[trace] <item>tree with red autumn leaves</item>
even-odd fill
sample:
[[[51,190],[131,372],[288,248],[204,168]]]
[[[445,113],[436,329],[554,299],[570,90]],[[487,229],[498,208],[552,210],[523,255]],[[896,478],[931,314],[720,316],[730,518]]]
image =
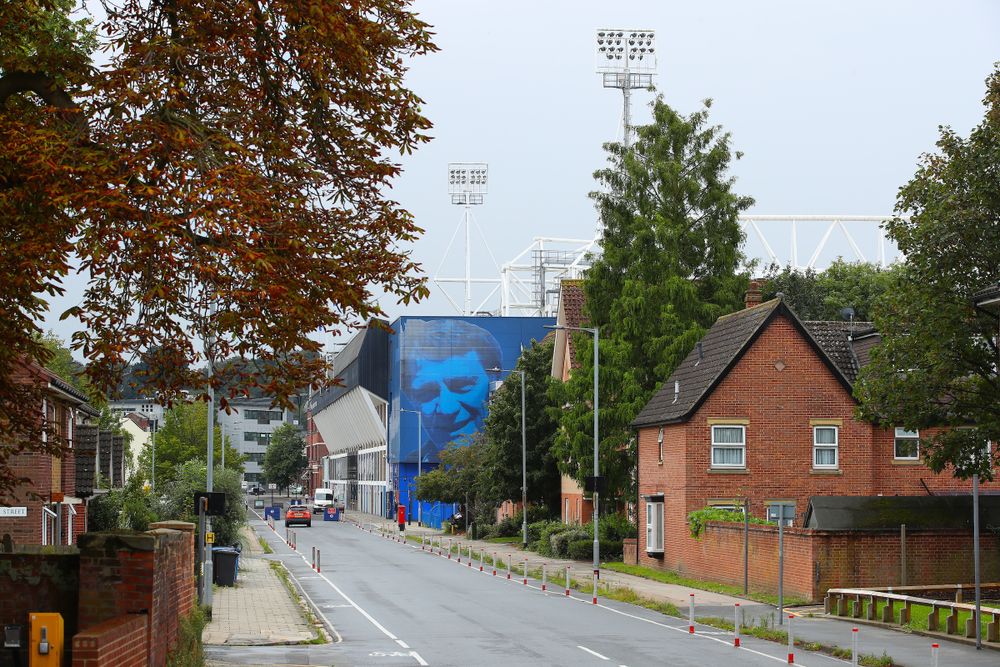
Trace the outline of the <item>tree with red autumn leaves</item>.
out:
[[[113,391],[126,364],[139,358],[149,366],[146,389],[168,403],[183,389],[206,391],[210,382],[239,391],[255,386],[287,405],[290,394],[325,377],[324,362],[311,333],[347,326],[381,314],[377,300],[385,295],[405,303],[426,295],[426,287],[405,246],[422,230],[387,193],[400,168],[392,155],[409,152],[430,138],[420,99],[403,84],[408,59],[435,50],[428,27],[400,0],[99,0],[105,16],[96,23],[71,0],[0,1],[0,314],[0,495],[14,483],[5,464],[10,455],[41,442],[38,417],[28,409],[40,388],[14,381],[17,364],[46,361],[37,323],[66,280],[88,280],[83,302],[64,313],[82,322],[71,343],[87,359],[87,378],[97,389]],[[213,340],[212,359],[255,359],[218,368],[211,380],[197,369],[206,365],[201,340]]]

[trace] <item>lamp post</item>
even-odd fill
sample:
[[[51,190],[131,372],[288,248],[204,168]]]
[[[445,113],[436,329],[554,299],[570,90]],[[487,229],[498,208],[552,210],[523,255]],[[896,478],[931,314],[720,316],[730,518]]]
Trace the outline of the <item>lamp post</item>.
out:
[[[593,566],[595,574],[599,575],[599,494],[598,490],[599,480],[599,420],[598,416],[599,410],[599,328],[576,327],[561,325],[548,325],[544,328],[585,332],[593,336],[594,371],[593,378],[594,389],[593,406],[593,442],[594,470],[593,509],[592,519],[594,531],[593,552]]]
[[[418,410],[412,410],[400,408],[400,412],[404,412],[416,414],[418,418],[418,467],[417,478],[418,482],[422,472],[422,413]],[[419,498],[417,502],[418,516],[418,526],[422,526],[422,504]]]
[[[488,370],[491,372],[497,373],[501,372],[516,373],[520,375],[521,400],[521,428],[522,450],[522,537],[523,548],[527,549],[528,544],[527,497],[526,468],[526,422],[525,399],[525,371],[521,370],[511,370],[495,367]]]

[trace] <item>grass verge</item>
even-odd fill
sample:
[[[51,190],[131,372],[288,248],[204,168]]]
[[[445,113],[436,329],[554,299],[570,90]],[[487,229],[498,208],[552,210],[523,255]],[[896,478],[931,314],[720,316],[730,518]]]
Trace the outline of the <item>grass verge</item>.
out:
[[[269,561],[269,565],[272,570],[281,581],[288,592],[298,605],[303,614],[307,623],[314,633],[314,637],[302,644],[324,644],[330,642],[321,624],[301,597],[291,581],[288,573],[282,563],[278,561]]]
[[[655,569],[642,566],[628,565],[621,562],[610,562],[601,564],[603,568],[617,572],[665,583],[678,585],[738,597],[744,597],[742,588],[726,584],[700,580],[683,577],[673,572]],[[777,605],[777,596],[768,594],[751,592],[747,597],[752,600],[766,604]],[[783,605],[790,607],[808,604],[809,600],[785,596]]]
[[[265,554],[272,554],[273,550],[267,541],[263,537],[259,536],[257,538],[259,543]]]
[[[176,644],[169,650],[166,662],[167,667],[203,667],[204,661],[202,635],[207,622],[207,615],[204,607],[196,605],[189,614],[181,619]]]

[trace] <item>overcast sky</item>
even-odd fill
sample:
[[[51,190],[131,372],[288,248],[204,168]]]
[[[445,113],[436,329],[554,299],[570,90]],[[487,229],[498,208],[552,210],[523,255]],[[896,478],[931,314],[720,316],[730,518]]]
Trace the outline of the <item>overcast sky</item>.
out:
[[[840,2],[705,0],[699,2],[552,0],[416,0],[413,8],[432,26],[441,52],[415,60],[407,84],[426,101],[425,114],[434,122],[433,141],[402,161],[406,170],[391,195],[412,212],[426,233],[414,248],[414,255],[433,276],[462,217],[461,207],[451,205],[445,182],[448,162],[483,161],[489,164],[489,195],[473,212],[497,261],[509,261],[537,236],[592,237],[597,219],[587,193],[594,188],[592,173],[603,165],[602,142],[621,139],[621,92],[603,88],[593,66],[596,28],[655,29],[659,56],[655,84],[667,102],[685,114],[696,110],[704,98],[714,99],[711,118],[731,133],[733,146],[745,155],[733,168],[738,192],[755,197],[757,214],[884,214],[892,211],[897,189],[913,175],[919,154],[932,149],[939,125],[949,125],[964,134],[981,120],[985,79],[1000,56],[1000,3],[991,0]],[[455,313],[433,286],[433,297],[406,310],[385,302],[390,315]],[[481,241],[475,240],[474,275],[496,276]],[[648,122],[650,94],[635,94],[633,124]],[[457,246],[442,271],[456,275],[465,269]],[[78,299],[83,286],[74,285],[70,295],[52,309],[58,312]],[[66,338],[72,329],[53,314],[47,324]]]

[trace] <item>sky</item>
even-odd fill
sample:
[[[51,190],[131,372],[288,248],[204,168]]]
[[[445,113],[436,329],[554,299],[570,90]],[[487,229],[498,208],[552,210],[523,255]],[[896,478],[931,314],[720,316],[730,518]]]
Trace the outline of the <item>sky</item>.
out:
[[[695,112],[707,97],[713,100],[710,119],[732,134],[732,147],[745,155],[732,166],[736,191],[757,200],[749,214],[878,215],[892,213],[897,190],[914,174],[920,154],[933,149],[940,125],[947,125],[964,135],[983,118],[984,81],[1000,58],[1000,3],[990,0],[817,2],[765,0],[638,1],[544,0],[415,0],[413,9],[432,26],[439,52],[413,60],[406,84],[425,100],[434,140],[401,160],[404,172],[389,195],[414,214],[425,235],[411,248],[428,275],[464,273],[464,256],[457,245],[447,257],[445,251],[463,216],[462,207],[451,205],[446,182],[448,162],[488,162],[489,190],[483,206],[475,206],[472,263],[474,277],[497,277],[489,253],[501,263],[511,260],[538,236],[592,238],[598,221],[588,193],[596,187],[592,172],[604,166],[603,142],[621,140],[622,92],[603,88],[595,67],[595,33],[598,28],[653,29],[659,54],[655,86],[666,102],[682,113]],[[432,282],[430,299],[406,308],[382,301],[389,316],[456,313]],[[58,313],[81,298],[83,278],[70,279],[68,295],[54,304],[45,326],[68,339],[74,322],[58,322]],[[648,123],[650,94],[639,90],[633,97],[633,125]],[[849,254],[847,245],[834,238],[831,252]],[[821,230],[799,228],[800,239]]]

